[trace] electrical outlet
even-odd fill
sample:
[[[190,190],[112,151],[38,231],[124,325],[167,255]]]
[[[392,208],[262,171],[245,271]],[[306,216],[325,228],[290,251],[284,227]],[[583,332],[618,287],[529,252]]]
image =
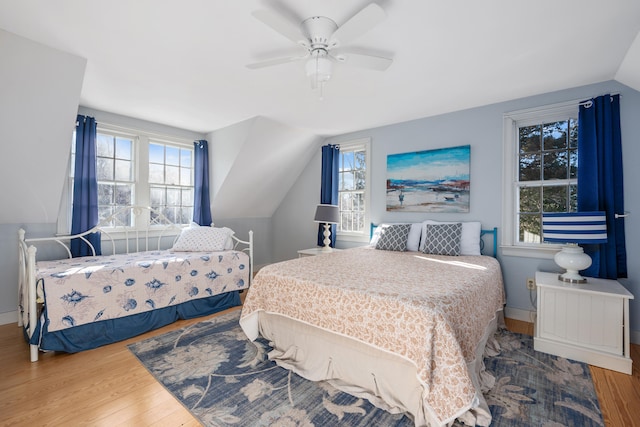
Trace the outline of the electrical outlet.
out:
[[[535,283],[535,279],[533,278],[527,278],[526,285],[527,289],[532,290],[534,290],[536,286]]]

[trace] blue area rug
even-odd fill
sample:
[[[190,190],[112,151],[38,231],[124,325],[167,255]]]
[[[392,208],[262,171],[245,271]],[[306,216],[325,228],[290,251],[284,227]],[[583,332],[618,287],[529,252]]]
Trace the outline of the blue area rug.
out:
[[[412,420],[402,415],[393,415],[370,404],[367,400],[356,398],[323,382],[311,382],[278,366],[266,357],[270,349],[267,341],[260,339],[255,342],[249,342],[237,323],[241,311],[237,310],[169,333],[129,345],[130,349],[156,379],[161,382],[204,426],[413,426]],[[492,426],[604,426],[597,399],[587,365],[533,351],[532,337],[501,331],[496,335],[502,348],[501,355],[485,359],[487,370],[496,377],[496,386],[485,395],[493,416]]]

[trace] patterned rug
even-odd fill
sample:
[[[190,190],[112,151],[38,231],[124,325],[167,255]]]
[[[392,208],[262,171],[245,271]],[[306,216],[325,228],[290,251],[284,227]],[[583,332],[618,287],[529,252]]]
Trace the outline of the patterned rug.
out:
[[[239,310],[130,345],[130,349],[156,379],[161,382],[204,426],[413,426],[412,420],[402,415],[393,415],[375,407],[367,401],[337,390],[323,382],[311,382],[278,366],[266,358],[270,348],[266,340],[248,341],[238,324],[240,311]],[[493,416],[492,426],[604,426],[588,365],[533,351],[533,338],[500,330],[496,335],[502,349],[500,355],[485,359],[487,370],[496,377],[496,385],[485,395]]]

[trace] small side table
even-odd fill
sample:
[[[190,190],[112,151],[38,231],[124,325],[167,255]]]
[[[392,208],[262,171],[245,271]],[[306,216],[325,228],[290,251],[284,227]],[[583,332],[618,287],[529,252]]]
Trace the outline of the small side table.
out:
[[[319,255],[331,253],[340,251],[342,249],[337,249],[333,248],[329,251],[323,251],[322,247],[315,247],[317,248],[312,248],[308,249],[298,250],[298,256],[299,258]]]
[[[558,279],[558,273],[536,272],[536,281],[538,306],[535,327],[534,346],[535,350],[579,361],[628,374],[632,374],[632,361],[630,354],[629,300],[635,297],[617,281],[597,278],[587,278],[587,283],[581,284],[566,283]]]

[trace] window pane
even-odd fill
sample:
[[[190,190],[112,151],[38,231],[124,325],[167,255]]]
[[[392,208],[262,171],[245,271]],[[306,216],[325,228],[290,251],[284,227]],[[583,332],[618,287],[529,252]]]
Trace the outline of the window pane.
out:
[[[541,220],[539,214],[520,214],[519,237],[519,241],[527,243],[541,243]]]
[[[191,169],[187,168],[180,168],[180,185],[191,185]]]
[[[192,208],[183,207],[179,212],[179,223],[183,224],[190,223],[192,220],[193,216],[192,212]]]
[[[132,151],[133,141],[130,139],[116,138],[116,144],[115,157],[119,159],[128,160],[132,160]]]
[[[180,161],[180,165],[184,167],[191,167],[192,165],[192,152],[191,150],[181,149],[180,152],[181,157]]]
[[[179,179],[180,175],[179,176],[180,171],[179,167],[175,166],[166,166],[165,172],[166,171],[165,181],[164,183],[168,185],[179,185],[180,183]]]
[[[568,179],[568,170],[567,151],[553,151],[551,152],[544,153],[544,159],[543,178],[544,180],[561,179]]]
[[[97,169],[96,174],[98,180],[114,180],[113,170],[114,166],[114,161],[111,159],[99,157],[97,159]]]
[[[343,193],[341,197],[341,203],[340,207],[341,211],[351,211],[353,208],[352,198],[350,193]]]
[[[115,218],[113,225],[118,226],[126,226],[124,227],[133,226],[132,221],[133,221],[132,217],[131,210],[127,209],[119,212],[118,213]]]
[[[113,184],[98,183],[98,205],[100,206],[113,204],[114,187]],[[102,216],[99,217],[102,218]]]
[[[355,168],[361,170],[366,169],[366,153],[363,151],[358,151],[356,152],[355,153]]]
[[[100,219],[104,219],[110,216],[113,212],[113,208],[110,206],[102,206],[104,207],[99,207],[98,210],[99,217]]]
[[[535,153],[540,151],[541,147],[541,127],[538,125],[534,126],[523,127],[519,128],[519,147],[520,153]]]
[[[364,193],[356,193],[355,195],[355,199],[354,204],[358,207],[355,209],[364,213],[365,207]]]
[[[569,122],[569,148],[577,148],[578,144],[578,120],[574,119],[570,119]]]
[[[165,193],[164,188],[152,187],[150,189],[150,202],[152,207],[157,208],[166,204],[165,201]]]
[[[176,212],[175,208],[171,208],[167,207],[163,209],[162,212],[167,219],[172,222],[174,223],[178,223],[176,219]]]
[[[547,186],[543,188],[543,212],[566,212],[568,208],[568,186]]]
[[[149,162],[156,163],[164,163],[164,145],[162,145],[150,143],[149,146]]]
[[[541,170],[540,165],[541,159],[540,154],[520,154],[519,171],[519,181],[536,181],[541,180]]]
[[[568,130],[568,121],[560,121],[558,122],[550,123],[543,125],[543,144],[544,150],[558,149],[567,148]]]
[[[194,191],[185,189],[186,190],[182,190],[181,197],[182,195],[182,205],[185,206],[193,206],[193,192]]]
[[[113,157],[114,155],[113,137],[111,135],[101,134],[98,133],[96,139],[96,152],[97,156],[108,157]]]
[[[537,213],[541,211],[541,187],[525,187],[520,189],[520,212]]]
[[[576,185],[570,185],[569,188],[569,211],[572,212],[577,212],[577,194],[578,186]]]
[[[121,185],[116,185],[115,190],[115,204],[122,206],[130,206],[131,204],[132,186],[128,184],[123,185],[119,184]]]
[[[355,188],[355,184],[354,173],[352,172],[345,172],[341,175],[343,175],[343,185],[342,189],[345,190],[354,190]]]
[[[354,165],[354,153],[352,152],[344,152],[346,153],[341,153],[342,161],[340,167],[340,171],[347,170],[352,170]]]
[[[180,189],[172,188],[167,188],[166,192],[167,196],[167,206],[179,206],[180,204],[181,198]]]
[[[365,189],[366,179],[365,171],[360,170],[355,172],[355,189],[361,190]]]
[[[131,181],[132,177],[132,165],[131,161],[125,160],[115,160],[115,181]]]
[[[169,165],[179,166],[180,156],[180,149],[176,147],[169,146],[165,146],[166,158],[166,164]]]
[[[160,184],[164,183],[164,166],[161,164],[150,164],[149,167],[149,182],[151,183],[155,183]]]
[[[572,179],[577,179],[578,163],[578,157],[577,150],[573,149],[569,151],[569,178]]]

